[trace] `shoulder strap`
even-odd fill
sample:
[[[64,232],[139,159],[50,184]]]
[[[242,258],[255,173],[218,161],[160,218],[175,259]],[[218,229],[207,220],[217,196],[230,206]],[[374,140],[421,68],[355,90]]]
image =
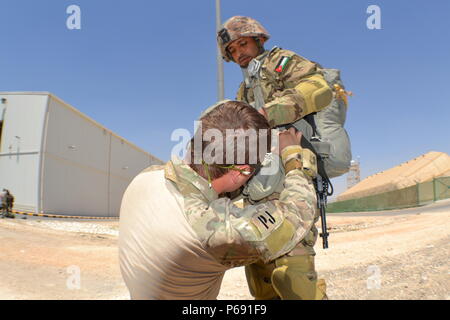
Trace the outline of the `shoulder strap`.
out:
[[[258,110],[264,107],[265,104],[263,91],[261,86],[260,79],[260,71],[263,60],[276,48],[274,48],[270,51],[266,51],[262,54],[252,60],[246,68],[242,68],[243,75],[245,84],[244,90],[251,88],[253,92],[255,98],[254,107]]]

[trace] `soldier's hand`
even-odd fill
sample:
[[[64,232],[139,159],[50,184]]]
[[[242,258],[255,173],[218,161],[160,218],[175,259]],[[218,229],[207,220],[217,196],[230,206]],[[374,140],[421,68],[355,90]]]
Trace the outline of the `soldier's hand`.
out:
[[[285,130],[279,133],[278,138],[279,136],[279,147],[278,149],[280,154],[285,147],[293,145],[300,145],[300,142],[302,134],[300,131],[298,131],[291,127],[289,130]]]

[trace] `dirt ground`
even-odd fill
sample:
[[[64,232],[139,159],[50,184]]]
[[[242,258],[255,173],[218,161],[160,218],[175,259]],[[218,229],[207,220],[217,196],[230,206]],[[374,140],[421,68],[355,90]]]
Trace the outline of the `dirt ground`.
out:
[[[450,299],[449,241],[450,237],[450,199],[425,207],[405,210],[368,213],[330,214],[327,220],[330,231],[330,249],[322,250],[320,239],[316,246],[316,266],[320,277],[326,279],[329,299]],[[57,219],[27,218],[17,215],[15,219],[0,219],[0,299],[129,299],[128,291],[121,278],[118,263],[117,237],[118,233],[118,221],[100,221],[84,220],[72,221]],[[248,291],[243,268],[235,268],[226,273],[218,299],[253,299]]]

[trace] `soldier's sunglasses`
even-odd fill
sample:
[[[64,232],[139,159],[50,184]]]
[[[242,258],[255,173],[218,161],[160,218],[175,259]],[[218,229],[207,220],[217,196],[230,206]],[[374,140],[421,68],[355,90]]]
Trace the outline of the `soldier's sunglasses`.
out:
[[[246,176],[250,176],[256,172],[259,166],[257,168],[253,168],[251,167],[248,169],[242,169],[233,164],[231,165],[223,166],[215,164],[215,166],[219,167],[220,168],[238,171],[242,174]],[[208,177],[209,186],[211,187],[211,179],[209,170],[209,166],[206,162],[202,161],[205,173],[207,173]]]

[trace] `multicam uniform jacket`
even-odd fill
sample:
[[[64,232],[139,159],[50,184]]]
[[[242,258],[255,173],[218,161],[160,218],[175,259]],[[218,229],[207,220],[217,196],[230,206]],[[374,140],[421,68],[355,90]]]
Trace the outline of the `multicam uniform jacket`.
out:
[[[310,61],[298,55],[291,51],[275,47],[271,51],[266,51],[255,59],[261,61],[261,66],[259,74],[259,79],[263,93],[264,99],[264,106],[271,127],[292,123],[309,114],[314,112],[319,111],[329,105],[332,100],[333,92],[323,77],[317,64]],[[252,88],[247,85],[244,80],[239,87],[236,99],[250,103],[255,102],[255,96]]]
[[[165,168],[165,177],[173,182],[179,192],[184,196],[184,210],[187,220],[198,236],[204,248],[222,264],[231,267],[248,264],[261,259],[266,262],[273,260],[289,252],[302,240],[312,227],[316,216],[316,195],[310,179],[301,171],[296,169],[288,173],[285,180],[285,188],[281,193],[279,199],[239,209],[229,198],[220,198],[209,185],[207,181],[191,169],[188,165],[170,161]]]

